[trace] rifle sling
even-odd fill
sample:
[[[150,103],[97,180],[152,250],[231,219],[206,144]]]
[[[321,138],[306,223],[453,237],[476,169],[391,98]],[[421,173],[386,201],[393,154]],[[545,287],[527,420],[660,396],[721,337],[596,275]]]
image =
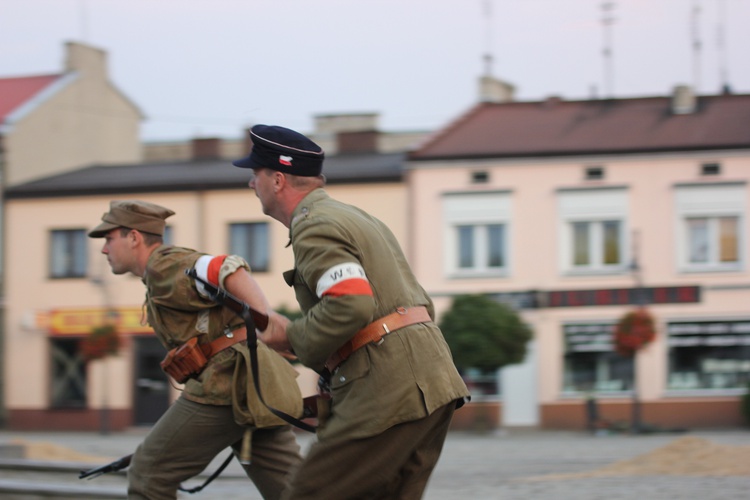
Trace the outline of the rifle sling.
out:
[[[308,424],[303,421],[292,416],[280,410],[274,408],[265,402],[262,395],[259,380],[259,373],[257,351],[257,339],[254,334],[255,330],[255,325],[250,314],[246,314],[244,318],[248,332],[253,332],[252,338],[248,333],[247,344],[250,356],[251,364],[251,368],[255,390],[259,399],[275,416],[288,423],[303,430],[314,433],[316,432],[316,427]]]
[[[212,299],[228,308],[240,317],[245,323],[248,337],[246,343],[249,351],[251,364],[251,369],[255,391],[260,401],[269,411],[282,420],[294,426],[306,431],[316,433],[316,427],[308,424],[305,422],[271,406],[265,402],[260,388],[257,349],[257,339],[254,333],[256,331],[255,322],[248,306],[224,290],[198,276],[194,269],[186,269],[185,273],[201,283]],[[228,304],[229,301],[234,301],[232,305]]]
[[[229,464],[234,456],[234,452],[231,452],[229,455],[217,470],[208,477],[201,485],[191,488],[184,488],[181,484],[178,489],[181,491],[192,494],[201,491],[209,484],[221,474]]]

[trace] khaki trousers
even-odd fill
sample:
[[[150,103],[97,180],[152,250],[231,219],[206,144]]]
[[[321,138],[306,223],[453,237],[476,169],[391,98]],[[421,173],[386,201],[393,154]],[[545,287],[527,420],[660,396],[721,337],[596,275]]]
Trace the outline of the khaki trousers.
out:
[[[179,485],[205,470],[213,458],[230,446],[239,455],[243,435],[246,428],[235,423],[231,406],[215,406],[196,403],[180,397],[170,407],[154,426],[136,450],[128,470],[128,498],[153,500],[176,499]],[[288,487],[288,472],[301,462],[300,449],[290,426],[256,430],[252,434],[252,464],[244,467],[246,473],[256,486],[264,499],[278,499],[283,489]]]
[[[293,476],[291,488],[281,497],[286,500],[355,500],[412,500],[421,498],[430,476],[439,458],[455,407],[455,403],[450,403],[426,418],[397,425],[376,436],[354,440],[328,440],[313,444],[303,463]]]

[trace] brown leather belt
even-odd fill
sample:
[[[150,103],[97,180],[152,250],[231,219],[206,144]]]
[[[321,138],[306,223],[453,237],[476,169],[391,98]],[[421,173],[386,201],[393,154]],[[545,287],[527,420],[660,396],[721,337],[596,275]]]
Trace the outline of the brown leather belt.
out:
[[[426,307],[422,306],[407,308],[400,307],[394,312],[371,323],[356,333],[354,337],[328,358],[325,364],[326,367],[331,373],[354,352],[364,346],[371,343],[380,343],[386,335],[404,327],[419,323],[432,322]]]
[[[208,359],[219,352],[237,343],[245,341],[247,338],[247,333],[245,328],[240,331],[230,332],[231,338],[228,334],[223,334],[219,337],[211,342],[206,344],[200,344],[199,347],[206,357]]]

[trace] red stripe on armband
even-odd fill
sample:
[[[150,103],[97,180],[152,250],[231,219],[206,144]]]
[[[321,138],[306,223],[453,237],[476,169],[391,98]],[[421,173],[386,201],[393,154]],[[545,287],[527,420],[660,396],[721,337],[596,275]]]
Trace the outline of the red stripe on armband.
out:
[[[211,259],[207,271],[207,281],[210,283],[218,286],[220,284],[219,281],[220,269],[228,255],[220,255]]]
[[[332,296],[336,297],[348,295],[363,295],[372,296],[373,293],[368,281],[364,279],[355,278],[351,279],[347,279],[339,282],[327,289],[322,295],[325,296]]]

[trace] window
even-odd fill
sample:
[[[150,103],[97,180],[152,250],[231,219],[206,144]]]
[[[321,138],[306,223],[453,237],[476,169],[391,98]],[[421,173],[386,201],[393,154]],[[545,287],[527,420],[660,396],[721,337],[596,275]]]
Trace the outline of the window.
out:
[[[164,244],[169,245],[173,245],[174,243],[173,227],[171,226],[166,226],[164,230],[163,236],[163,240]]]
[[[670,322],[667,326],[669,353],[669,365],[668,388],[672,390],[711,389],[745,389],[750,381],[750,319],[744,320],[714,321],[689,321]]]
[[[632,389],[634,377],[633,359],[622,357],[614,351],[612,339],[614,323],[581,323],[564,325],[565,355],[563,386],[563,392],[600,393],[606,393],[628,391]]]
[[[689,218],[685,220],[687,225],[688,264],[712,264],[735,263],[739,262],[738,247],[738,217]]]
[[[600,180],[604,179],[604,167],[587,167],[585,170],[585,176],[584,176],[586,180]]]
[[[50,381],[51,389],[51,406],[56,408],[86,407],[86,374],[85,365],[78,354],[78,347],[79,341],[75,339],[68,339],[52,338],[50,347],[51,359]]]
[[[741,269],[743,264],[741,257],[743,252],[743,218],[745,207],[744,185],[717,185],[679,186],[676,193],[676,208],[678,220],[678,261],[683,271],[696,272],[729,271]]]
[[[508,192],[486,192],[482,193],[453,193],[445,195],[443,201],[445,228],[445,266],[447,274],[459,277],[471,277],[503,274],[507,272],[509,258],[508,227],[510,216],[510,198]]]
[[[87,245],[86,230],[51,230],[50,255],[50,276],[53,278],[78,278],[85,277],[87,264]]]
[[[476,171],[471,173],[471,182],[476,184],[477,183],[485,183],[489,182],[489,173],[485,171]]]
[[[619,221],[597,221],[595,222],[572,222],[573,240],[573,266],[589,268],[616,265],[621,264],[621,225]]]
[[[721,172],[721,167],[719,163],[705,163],[701,165],[701,175],[719,175]]]
[[[230,253],[238,255],[245,258],[254,272],[265,272],[269,271],[269,235],[267,223],[236,223],[230,225]]]
[[[504,265],[504,238],[505,226],[500,224],[490,224],[488,225],[464,225],[456,227],[458,234],[458,268],[463,269],[502,269]]]
[[[625,251],[626,245],[625,231],[627,204],[626,191],[622,189],[600,189],[595,190],[562,190],[558,193],[559,201],[559,211],[561,218],[561,266],[564,271],[570,273],[578,273],[625,272],[627,268]]]

